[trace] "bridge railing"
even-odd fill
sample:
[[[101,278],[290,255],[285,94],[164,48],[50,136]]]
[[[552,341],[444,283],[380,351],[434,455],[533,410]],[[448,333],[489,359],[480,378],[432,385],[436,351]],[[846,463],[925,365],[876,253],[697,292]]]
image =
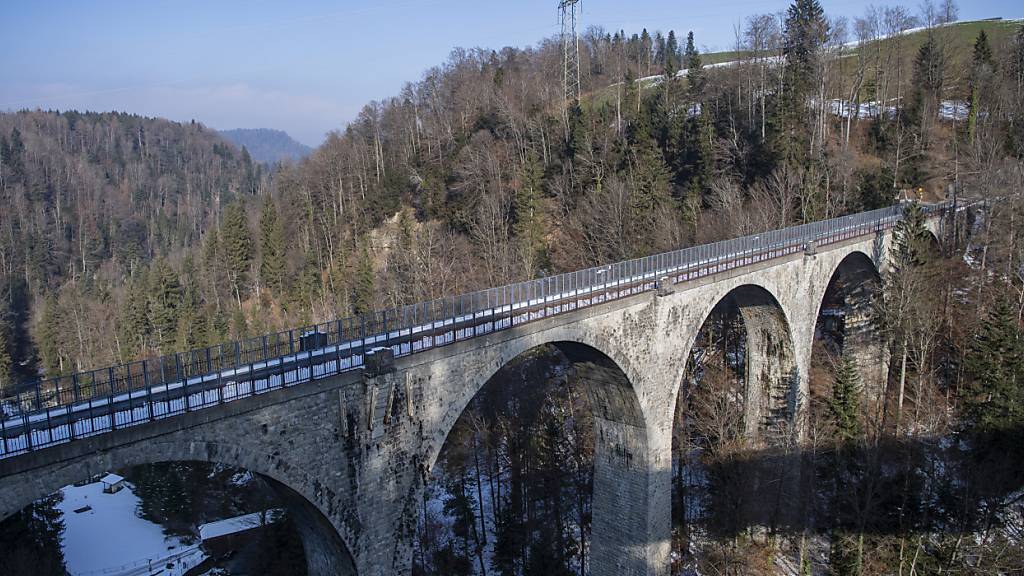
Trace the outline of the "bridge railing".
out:
[[[902,216],[902,206],[893,207],[713,243],[396,308],[159,357],[35,382],[0,400],[0,458],[177,414],[362,367],[366,351],[389,347],[397,357],[407,355],[555,315],[652,290],[663,277],[676,284],[801,251],[810,243],[824,245],[891,228]],[[950,204],[922,206],[926,214],[943,213]]]

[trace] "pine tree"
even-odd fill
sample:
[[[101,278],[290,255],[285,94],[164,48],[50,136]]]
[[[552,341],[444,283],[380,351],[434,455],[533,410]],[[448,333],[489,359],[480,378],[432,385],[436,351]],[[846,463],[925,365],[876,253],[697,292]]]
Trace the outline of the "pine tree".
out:
[[[663,60],[663,72],[667,84],[671,84],[675,80],[676,76],[680,69],[679,44],[675,33],[673,29],[669,34],[665,44]]]
[[[823,8],[817,0],[796,0],[788,9],[784,27],[784,54],[786,61],[783,94],[777,100],[777,107],[774,113],[772,138],[774,151],[777,155],[792,162],[801,163],[806,158],[807,142],[810,136],[810,127],[805,119],[808,99],[813,95],[817,85],[818,63],[829,29]]]
[[[191,350],[210,343],[207,333],[207,324],[202,312],[202,306],[196,272],[192,257],[187,256],[183,265],[182,274],[183,281],[181,307],[178,315],[177,338],[177,349],[183,351]]]
[[[13,392],[14,385],[13,360],[12,349],[13,343],[10,336],[10,330],[6,322],[0,317],[0,394],[6,395]]]
[[[301,299],[300,306],[303,323],[307,323],[311,321],[315,304],[320,298],[322,291],[322,277],[315,252],[310,251],[305,257],[303,265],[298,275],[295,291],[297,296]]]
[[[945,50],[934,32],[929,29],[925,41],[920,48],[915,58],[913,80],[913,109],[915,113],[913,118],[916,123],[920,133],[922,147],[926,149],[929,145],[932,121],[938,113],[939,106],[945,81],[945,73],[947,61]]]
[[[232,315],[231,326],[232,334],[235,339],[241,339],[247,337],[249,333],[249,327],[248,320],[244,311],[240,307],[235,309]]]
[[[56,377],[62,372],[62,364],[60,352],[61,346],[61,336],[63,332],[63,312],[55,294],[49,293],[45,299],[37,338],[39,355],[42,369],[47,377]]]
[[[971,340],[966,358],[966,372],[969,379],[968,396],[965,406],[968,419],[978,432],[994,432],[1021,427],[1024,423],[1024,336],[1008,298],[1000,295],[982,323],[978,331]]]
[[[683,65],[686,69],[689,88],[689,95],[691,100],[697,102],[702,101],[704,92],[706,85],[706,79],[703,68],[702,60],[698,51],[695,46],[693,33],[691,30],[688,34],[683,59]]]
[[[147,276],[144,271],[140,270],[136,277],[129,280],[118,324],[118,333],[120,349],[123,356],[122,361],[128,361],[135,358],[149,347],[149,339],[150,327],[147,294],[148,289]]]
[[[528,274],[532,276],[543,262],[544,258],[544,250],[540,217],[540,204],[543,170],[534,153],[530,150],[525,164],[522,169],[519,184],[515,192],[514,207],[514,232],[521,246]]]
[[[167,353],[173,351],[177,333],[179,316],[182,306],[182,295],[183,291],[176,271],[162,258],[158,258],[151,267],[149,283],[150,292],[149,297],[149,321],[154,333],[155,343],[162,352]]]
[[[634,256],[649,254],[654,248],[653,237],[657,230],[657,219],[666,210],[673,209],[672,200],[669,194],[670,173],[662,155],[655,141],[649,134],[644,123],[640,121],[634,133],[634,143],[631,148],[629,161],[630,179],[630,206],[629,225],[634,244],[631,251]]]
[[[253,255],[251,235],[247,216],[242,202],[237,202],[230,205],[225,211],[221,234],[221,246],[224,262],[235,298],[240,309],[242,297],[247,294],[251,264]]]
[[[374,269],[368,246],[368,241],[365,239],[360,242],[358,259],[354,276],[351,297],[353,313],[359,315],[371,312],[374,308]]]
[[[285,252],[283,227],[277,213],[277,209],[271,197],[267,196],[263,204],[260,221],[261,248],[260,277],[263,285],[267,288],[276,296],[282,296],[285,271]]]
[[[930,240],[930,236],[925,225],[925,217],[923,211],[918,203],[914,202],[905,205],[902,218],[896,225],[893,232],[893,271],[897,273],[902,270],[915,268],[925,264]]]
[[[817,0],[796,0],[788,9],[785,24],[785,40],[784,53],[786,57],[787,83],[787,90],[792,94],[804,98],[813,90],[816,62],[827,37],[829,28],[822,6]]]
[[[3,161],[5,168],[4,180],[13,183],[25,182],[24,145],[20,131],[16,127],[12,131]]]
[[[640,38],[640,46],[641,52],[640,59],[637,64],[640,66],[640,70],[639,76],[642,77],[650,74],[651,57],[653,44],[652,38],[645,27],[642,31]]]
[[[844,356],[840,362],[832,384],[832,395],[828,405],[836,429],[837,439],[843,443],[848,443],[856,440],[861,435],[860,416],[860,402],[861,380],[855,364],[851,358]]]
[[[969,82],[970,94],[970,109],[968,117],[968,138],[970,142],[974,143],[978,117],[981,105],[982,90],[995,69],[993,55],[985,30],[980,30],[974,45]]]

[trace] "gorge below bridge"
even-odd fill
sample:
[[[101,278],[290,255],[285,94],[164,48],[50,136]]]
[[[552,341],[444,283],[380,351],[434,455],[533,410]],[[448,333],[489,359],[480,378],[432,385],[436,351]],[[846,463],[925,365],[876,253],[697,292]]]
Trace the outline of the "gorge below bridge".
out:
[[[317,326],[41,382],[0,403],[0,521],[39,498],[104,471],[157,462],[203,461],[247,469],[268,479],[296,520],[311,575],[352,574],[363,576],[410,574],[416,521],[426,479],[456,421],[480,389],[507,363],[541,345],[555,345],[573,362],[593,408],[595,447],[590,572],[595,575],[663,575],[669,572],[673,420],[690,352],[706,319],[722,301],[737,305],[747,333],[744,408],[746,434],[771,442],[800,441],[815,330],[830,285],[844,309],[844,353],[853,355],[867,387],[879,388],[888,371],[888,355],[870,321],[869,286],[889,264],[894,227],[903,215],[899,206],[527,282]],[[930,232],[941,239],[950,205],[924,206]]]

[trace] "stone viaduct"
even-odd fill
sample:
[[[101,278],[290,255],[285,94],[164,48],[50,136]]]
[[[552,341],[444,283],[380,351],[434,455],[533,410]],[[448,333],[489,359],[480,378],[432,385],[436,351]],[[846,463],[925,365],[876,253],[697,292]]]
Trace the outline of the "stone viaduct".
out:
[[[669,565],[671,516],[671,446],[674,413],[689,353],[705,320],[718,303],[731,298],[739,308],[747,330],[746,427],[751,435],[773,429],[798,431],[806,394],[816,322],[829,285],[848,303],[845,349],[855,354],[867,384],[876,386],[887,370],[885,353],[872,336],[856,294],[887,265],[892,232],[884,229],[772,257],[601,304],[556,315],[396,359],[382,370],[354,370],[209,408],[0,459],[0,520],[41,497],[100,472],[167,460],[216,462],[247,469],[268,478],[298,522],[311,574],[393,575],[411,573],[412,543],[423,485],[452,427],[472,398],[504,364],[535,347],[553,343],[570,358],[586,384],[595,416],[595,470],[590,568],[594,575],[665,575]],[[938,236],[941,219],[931,217],[928,226]]]

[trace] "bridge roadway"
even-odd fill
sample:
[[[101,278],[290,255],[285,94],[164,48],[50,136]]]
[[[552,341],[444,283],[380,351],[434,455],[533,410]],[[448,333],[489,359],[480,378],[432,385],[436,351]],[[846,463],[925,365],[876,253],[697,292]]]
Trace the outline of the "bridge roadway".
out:
[[[141,388],[91,397],[84,401],[33,410],[24,410],[12,417],[9,402],[4,405],[8,416],[0,421],[0,459],[44,447],[208,407],[362,368],[366,351],[388,346],[399,357],[581,308],[592,306],[655,289],[662,278],[675,284],[803,251],[810,241],[821,247],[856,236],[891,228],[900,217],[893,209],[882,209],[881,216],[866,223],[861,214],[835,220],[833,225],[810,237],[797,235],[761,242],[762,234],[719,244],[735,243],[739,250],[698,252],[697,259],[634,274],[628,271],[609,282],[602,279],[616,264],[583,271],[603,281],[565,291],[563,283],[558,291],[433,322],[342,341],[337,344],[291,354]],[[29,403],[49,393],[41,387],[28,396]],[[18,397],[15,406],[24,405]],[[326,334],[314,329],[317,336]]]
[[[664,575],[669,551],[671,428],[686,362],[701,326],[718,302],[733,299],[748,330],[744,427],[755,437],[764,426],[799,431],[816,318],[827,287],[841,276],[843,286],[858,286],[885,267],[891,232],[903,212],[896,207],[667,253],[244,341],[41,382],[0,403],[0,520],[51,491],[101,470],[172,460],[203,460],[249,469],[274,485],[299,526],[311,574],[405,574],[410,570],[412,532],[424,482],[463,409],[500,366],[540,344],[556,345],[569,357],[586,386],[595,414],[595,467],[591,565],[593,574]],[[845,314],[846,340],[868,382],[888,366],[867,323],[851,324],[864,310]],[[926,207],[933,233],[948,205]],[[379,363],[389,353],[397,358],[393,363]]]

